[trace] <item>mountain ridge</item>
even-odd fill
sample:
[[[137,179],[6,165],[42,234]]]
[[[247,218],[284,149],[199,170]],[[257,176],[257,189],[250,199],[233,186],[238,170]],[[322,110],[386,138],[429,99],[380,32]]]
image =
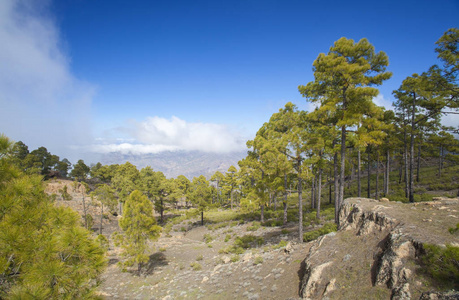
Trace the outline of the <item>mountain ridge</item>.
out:
[[[202,175],[208,178],[217,171],[226,172],[231,165],[237,166],[237,162],[246,156],[247,151],[243,151],[224,153],[214,153],[199,151],[189,151],[179,150],[177,151],[165,151],[157,153],[143,154],[124,154],[120,152],[113,152],[103,155],[101,159],[101,164],[122,164],[128,161],[140,169],[148,166],[152,167],[155,171],[162,171],[167,178],[175,178],[180,175],[183,175],[191,180],[194,177]]]

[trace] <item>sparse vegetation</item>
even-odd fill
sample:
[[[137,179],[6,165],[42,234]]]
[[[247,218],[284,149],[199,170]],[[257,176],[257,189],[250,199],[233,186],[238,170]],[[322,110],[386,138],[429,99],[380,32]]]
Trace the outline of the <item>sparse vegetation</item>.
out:
[[[314,240],[321,236],[337,230],[337,228],[336,224],[332,223],[325,223],[321,228],[308,232],[304,233],[303,238],[304,241],[307,242]]]
[[[202,269],[202,265],[196,262],[192,262],[190,265],[190,266],[194,271],[198,271]]]
[[[421,256],[421,259],[425,272],[437,281],[441,285],[445,288],[452,289],[450,288],[459,289],[459,247],[450,245],[446,245],[444,248],[436,245],[424,244],[425,255]]]

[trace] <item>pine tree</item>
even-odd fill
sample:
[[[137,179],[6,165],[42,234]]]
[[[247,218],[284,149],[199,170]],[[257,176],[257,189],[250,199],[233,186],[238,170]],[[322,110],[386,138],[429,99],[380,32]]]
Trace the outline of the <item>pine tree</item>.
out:
[[[0,136],[0,241],[0,298],[23,299],[93,299],[93,293],[99,282],[98,278],[103,271],[106,264],[105,252],[95,240],[91,237],[90,232],[80,226],[80,216],[69,208],[55,207],[50,198],[45,194],[41,176],[35,175],[24,175],[9,163],[9,143],[7,138]]]
[[[97,186],[97,187],[92,193],[93,197],[94,195],[100,203],[101,207],[100,220],[99,234],[102,234],[103,224],[104,210],[104,206],[108,207],[111,212],[115,209],[117,202],[113,189],[108,185],[106,184],[101,184]]]
[[[210,206],[212,196],[210,187],[209,183],[203,175],[193,178],[190,189],[190,196],[192,203],[196,206],[198,210],[201,214],[201,225],[204,225],[204,213]]]
[[[309,101],[321,104],[319,110],[324,111],[324,115],[328,114],[328,119],[342,132],[339,138],[341,143],[340,152],[341,164],[339,188],[338,208],[342,204],[344,193],[346,146],[347,131],[348,127],[358,125],[362,115],[375,106],[372,99],[378,95],[378,90],[371,86],[380,85],[385,80],[389,79],[393,75],[385,70],[388,63],[387,55],[383,52],[375,53],[374,48],[365,38],[356,43],[351,39],[347,39],[343,37],[336,41],[327,54],[321,53],[313,64],[314,76],[315,80],[304,86],[299,86],[300,93]]]
[[[119,222],[119,224],[123,232],[115,234],[115,239],[116,245],[121,246],[124,251],[122,255],[127,258],[121,265],[126,266],[132,266],[137,263],[137,273],[140,275],[142,268],[149,260],[148,251],[148,240],[153,241],[160,237],[159,236],[162,228],[156,225],[156,220],[153,214],[153,205],[143,193],[135,189],[130,195],[125,202],[123,215]]]

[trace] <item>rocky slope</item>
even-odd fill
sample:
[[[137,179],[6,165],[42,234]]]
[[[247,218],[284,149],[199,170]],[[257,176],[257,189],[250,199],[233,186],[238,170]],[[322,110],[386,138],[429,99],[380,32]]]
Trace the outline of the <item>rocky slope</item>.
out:
[[[339,231],[322,237],[314,242],[304,262],[305,274],[301,282],[300,295],[306,299],[455,299],[459,299],[459,294],[449,295],[429,292],[434,286],[423,273],[419,264],[419,257],[425,254],[424,246],[426,243],[440,245],[451,244],[459,246],[458,236],[449,233],[447,228],[454,227],[459,221],[458,215],[459,205],[458,199],[438,199],[438,201],[409,204],[385,202],[362,198],[352,198],[346,200],[339,213]]]

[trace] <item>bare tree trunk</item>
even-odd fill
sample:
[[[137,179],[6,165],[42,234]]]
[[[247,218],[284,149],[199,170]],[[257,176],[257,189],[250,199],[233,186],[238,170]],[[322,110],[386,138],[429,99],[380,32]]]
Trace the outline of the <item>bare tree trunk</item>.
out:
[[[420,134],[420,140],[418,146],[417,163],[417,171],[416,182],[419,182],[420,180],[420,170],[421,156],[422,138],[422,134]]]
[[[368,150],[368,154],[367,171],[367,175],[368,173],[367,180],[367,198],[371,198],[370,195],[371,197],[370,188],[370,174],[371,176],[370,169],[370,149],[366,149]]]
[[[404,162],[405,168],[404,176],[405,186],[405,197],[408,198],[409,196],[409,192],[408,173],[408,167],[409,169],[408,162],[408,148],[407,139],[406,135],[407,135],[406,129],[405,128],[404,137],[404,146],[405,150],[404,152],[404,156],[405,164]]]
[[[264,221],[264,206],[262,203],[260,206],[261,213],[260,216],[260,222],[263,223]]]
[[[398,184],[401,184],[402,180],[403,170],[404,155],[402,151],[401,152],[399,168],[399,177]]]
[[[101,212],[100,221],[100,225],[99,234],[102,234],[103,218],[103,206],[104,206],[102,202],[101,204]]]
[[[160,210],[160,220],[162,224],[164,220],[163,219],[164,212],[163,201],[162,196],[160,199],[160,207],[161,205]]]
[[[329,204],[333,203],[332,202],[332,191],[331,176],[331,171],[330,169],[330,173],[327,179],[328,184],[329,188]]]
[[[284,177],[284,189],[285,189],[283,205],[283,225],[286,225],[287,223],[287,212],[288,204],[287,183],[287,174],[285,174]]]
[[[315,207],[315,191],[316,179],[316,175],[314,175],[313,179],[312,177],[311,194],[311,209],[314,209]]]
[[[361,152],[359,148],[358,151],[358,165],[357,172],[358,188],[358,197],[361,197],[361,173],[360,175],[361,167]]]
[[[390,175],[390,154],[388,148],[386,151],[386,183],[384,193],[386,197],[389,193],[389,189]]]
[[[410,150],[410,172],[409,177],[410,175],[409,182],[409,200],[410,202],[414,202],[414,180],[413,176],[414,156],[414,139],[415,131],[414,133],[415,127],[415,102],[416,96],[414,92],[413,94],[413,103],[411,121],[411,129]]]
[[[204,218],[203,215],[204,217],[204,213],[202,210],[201,213],[201,224],[203,227],[204,223]]]
[[[299,214],[299,242],[302,243],[303,241],[303,212],[302,193],[302,187],[301,170],[301,166],[299,166],[298,171],[298,188]]]
[[[345,173],[345,165],[346,145],[346,127],[342,125],[341,132],[341,164],[340,177],[339,198],[338,211],[341,206],[343,202],[344,198],[344,193]],[[345,102],[343,106],[345,109]]]
[[[377,150],[377,157],[376,174],[376,182],[375,195],[375,199],[378,200],[379,200],[379,171],[380,159],[379,150]]]
[[[335,153],[334,156],[334,166],[333,164],[334,172],[334,189],[335,215],[335,222],[337,225],[339,221],[338,217],[339,211],[339,195],[338,188],[339,190],[338,177],[338,153]]]
[[[320,166],[319,170],[317,186],[318,191],[317,202],[317,206],[316,204],[317,209],[316,218],[318,220],[320,219],[320,215],[321,199],[321,187],[322,173],[322,169]]]
[[[442,162],[443,156],[443,147],[444,146],[440,145],[440,149],[439,164],[439,177],[441,177],[442,170],[443,160]]]
[[[230,191],[231,201],[231,211],[233,208],[233,190]]]

